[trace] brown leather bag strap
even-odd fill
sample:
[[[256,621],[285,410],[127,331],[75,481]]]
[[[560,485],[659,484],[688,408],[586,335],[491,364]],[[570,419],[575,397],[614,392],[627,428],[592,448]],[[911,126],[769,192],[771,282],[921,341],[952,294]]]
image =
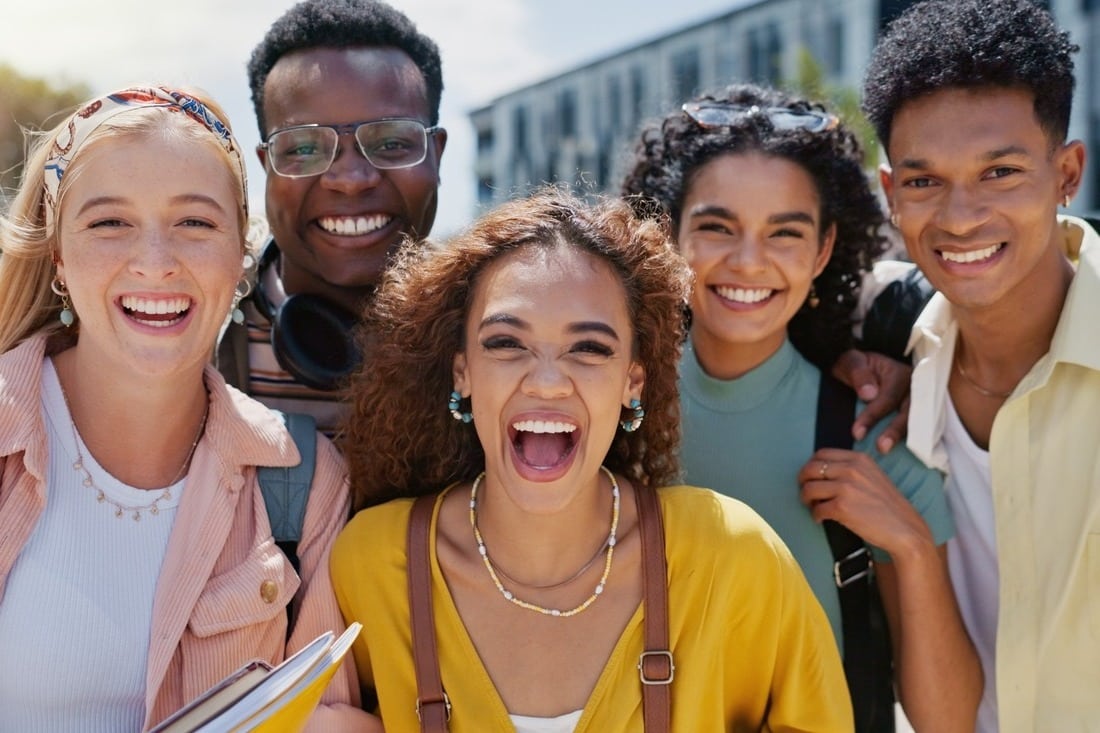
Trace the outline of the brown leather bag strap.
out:
[[[640,532],[643,569],[643,598],[644,650],[637,665],[642,685],[644,726],[645,733],[667,733],[671,726],[671,704],[670,685],[673,679],[675,668],[669,642],[668,592],[667,567],[662,517],[655,489],[636,486],[635,491]]]
[[[416,710],[420,723],[422,733],[445,733],[448,727],[451,705],[442,685],[438,659],[431,596],[430,543],[431,520],[437,495],[420,496],[414,503],[409,520],[407,555],[408,563],[408,585],[412,642],[417,688]]]

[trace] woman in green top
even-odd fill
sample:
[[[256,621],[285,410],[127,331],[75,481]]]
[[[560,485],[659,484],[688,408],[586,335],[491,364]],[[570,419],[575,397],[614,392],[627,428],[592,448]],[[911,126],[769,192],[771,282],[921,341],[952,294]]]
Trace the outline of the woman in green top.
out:
[[[874,547],[875,570],[891,635],[896,683],[904,708],[918,730],[973,730],[982,675],[948,580],[945,543],[953,532],[939,477],[900,446],[884,456],[873,448],[874,430],[849,450],[814,447],[820,372],[814,364],[830,364],[852,344],[851,327],[863,275],[884,248],[883,215],[862,171],[862,153],[855,136],[820,106],[765,88],[733,85],[720,95],[698,97],[644,131],[623,190],[640,212],[666,217],[672,237],[695,272],[690,339],[681,361],[682,463],[687,483],[713,487],[754,506],[788,543],[831,620],[842,649],[840,604],[832,553],[821,522],[835,519]]]

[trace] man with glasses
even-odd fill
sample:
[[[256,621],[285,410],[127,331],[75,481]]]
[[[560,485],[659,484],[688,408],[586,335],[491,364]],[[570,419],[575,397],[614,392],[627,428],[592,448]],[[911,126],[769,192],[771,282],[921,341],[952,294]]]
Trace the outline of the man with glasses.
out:
[[[230,326],[219,349],[218,364],[227,380],[276,409],[313,414],[322,430],[332,431],[342,414],[339,386],[358,361],[351,330],[393,252],[405,238],[427,236],[435,219],[440,160],[448,137],[438,123],[442,81],[439,50],[403,13],[378,0],[304,0],[275,21],[253,53],[247,70],[262,141],[257,152],[266,172],[266,212],[272,236],[261,255],[253,294],[242,304],[246,323]]]
[[[880,179],[910,255],[939,292],[920,315],[910,342],[915,354],[908,446],[929,464],[948,472],[945,489],[958,531],[948,545],[949,571],[966,627],[981,657],[986,682],[976,727],[981,732],[1100,730],[1100,413],[1100,342],[1095,321],[1100,308],[1100,237],[1082,220],[1058,214],[1058,206],[1068,207],[1081,184],[1086,152],[1080,141],[1067,141],[1074,85],[1073,55],[1078,49],[1044,9],[1029,0],[934,0],[915,4],[890,27],[873,54],[865,82],[864,107],[889,157]]]

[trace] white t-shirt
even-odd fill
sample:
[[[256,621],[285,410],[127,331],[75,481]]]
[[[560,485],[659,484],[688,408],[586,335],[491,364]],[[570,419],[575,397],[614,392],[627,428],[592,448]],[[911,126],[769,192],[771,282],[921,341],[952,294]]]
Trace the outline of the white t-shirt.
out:
[[[578,710],[559,716],[549,718],[513,715],[509,716],[516,729],[516,733],[573,733],[584,710]]]
[[[96,486],[84,486],[84,474],[73,467],[77,459],[77,438],[51,360],[43,361],[43,404],[49,451],[45,509],[9,574],[0,607],[0,731],[107,733],[140,730],[145,718],[145,679],[154,594],[184,481],[170,487],[172,496],[157,502],[158,514],[143,513],[138,522],[129,514],[116,518],[114,505],[146,506],[161,492],[141,490],[121,483],[99,466],[84,444],[79,446],[84,465]],[[98,502],[96,489],[102,490],[107,500]]]
[[[947,544],[948,563],[951,580],[965,626],[976,648],[984,672],[984,690],[978,713],[976,733],[998,733],[995,669],[996,636],[999,605],[999,575],[989,454],[973,441],[959,417],[948,394],[946,401],[946,416],[942,441],[948,457],[950,471],[945,480],[945,492],[956,526],[956,534]]]

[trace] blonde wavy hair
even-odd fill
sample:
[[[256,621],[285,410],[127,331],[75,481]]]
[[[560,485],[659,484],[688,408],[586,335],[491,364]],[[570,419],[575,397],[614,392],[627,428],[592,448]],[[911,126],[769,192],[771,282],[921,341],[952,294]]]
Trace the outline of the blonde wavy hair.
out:
[[[43,332],[51,334],[64,330],[58,318],[62,308],[60,298],[51,291],[55,260],[60,250],[57,222],[48,226],[45,205],[45,167],[53,144],[67,129],[71,118],[67,118],[51,130],[33,135],[21,182],[6,215],[0,219],[0,353],[4,353],[32,335]],[[80,174],[87,151],[103,140],[173,135],[218,151],[237,185],[242,254],[257,246],[263,229],[247,216],[245,185],[240,167],[212,133],[186,115],[174,113],[164,106],[137,106],[107,119],[91,132],[66,170],[58,191],[57,210],[60,214],[65,191]],[[228,122],[223,109],[202,92],[187,88],[186,93],[205,104],[222,120]],[[79,332],[79,321],[70,330],[74,342]]]

